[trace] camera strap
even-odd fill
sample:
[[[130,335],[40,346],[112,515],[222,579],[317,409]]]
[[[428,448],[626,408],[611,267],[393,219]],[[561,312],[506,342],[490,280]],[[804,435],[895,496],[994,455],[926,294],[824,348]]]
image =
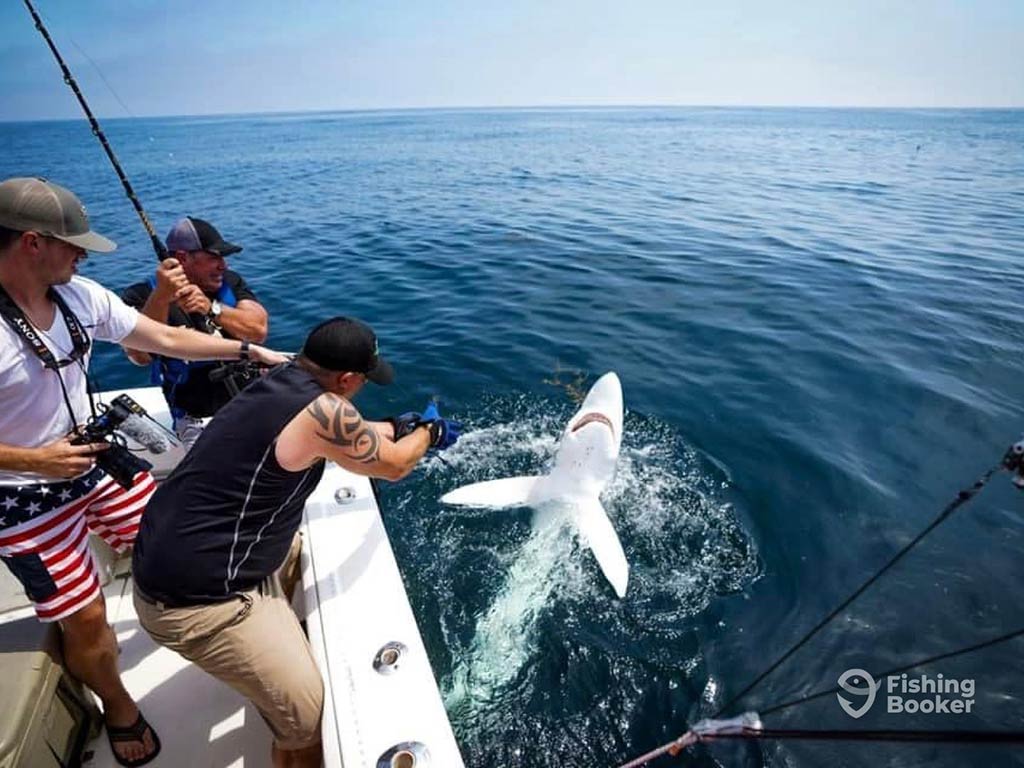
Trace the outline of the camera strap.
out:
[[[46,368],[56,370],[84,359],[90,348],[91,342],[80,321],[63,299],[51,286],[48,290],[47,297],[56,304],[65,322],[72,340],[73,348],[69,358],[58,361],[51,350],[44,344],[38,332],[28,319],[24,312],[13,300],[0,284],[0,313],[11,327],[30,347]]]
[[[80,321],[64,300],[51,286],[46,295],[58,308],[68,329],[73,346],[70,356],[64,360],[58,360],[42,340],[39,333],[22,310],[0,284],[0,314],[8,324],[28,345],[46,368],[52,370],[57,374],[66,406],[74,426],[78,427],[78,420],[71,405],[70,400],[60,369],[68,365],[77,363],[85,370],[83,361],[91,346],[91,341]]]

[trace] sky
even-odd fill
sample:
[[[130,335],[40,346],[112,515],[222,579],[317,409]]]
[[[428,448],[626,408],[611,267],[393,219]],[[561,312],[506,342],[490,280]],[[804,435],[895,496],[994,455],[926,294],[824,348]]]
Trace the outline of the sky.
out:
[[[1024,0],[721,0],[701,2],[682,0],[518,0],[511,2],[441,0],[33,0],[98,117],[434,107],[633,105],[854,106],[897,107],[1024,107]],[[7,0],[0,5],[0,121],[79,117],[79,108],[22,2]]]

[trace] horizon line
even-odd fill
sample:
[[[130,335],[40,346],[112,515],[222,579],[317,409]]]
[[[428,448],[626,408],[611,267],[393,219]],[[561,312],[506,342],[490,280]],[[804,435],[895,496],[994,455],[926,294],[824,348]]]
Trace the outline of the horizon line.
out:
[[[880,111],[1024,111],[1024,105],[942,105],[920,106],[878,105],[742,104],[622,103],[618,104],[545,104],[523,105],[459,105],[380,107],[345,107],[326,109],[280,110],[241,112],[205,112],[178,114],[112,115],[96,115],[97,120],[187,119],[346,114],[364,114],[405,112],[482,111],[545,111],[655,109],[785,110]],[[88,119],[82,114],[77,117],[0,118],[0,123],[70,122]]]

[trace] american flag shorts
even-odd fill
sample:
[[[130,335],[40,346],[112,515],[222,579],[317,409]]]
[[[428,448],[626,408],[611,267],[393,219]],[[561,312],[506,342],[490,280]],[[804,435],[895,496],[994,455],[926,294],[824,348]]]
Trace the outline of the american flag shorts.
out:
[[[79,610],[94,600],[100,592],[100,579],[89,544],[88,531],[94,532],[118,552],[123,552],[134,542],[143,510],[156,485],[150,473],[137,474],[133,487],[126,491],[101,470],[96,468],[85,474],[67,481],[21,486],[0,486],[0,558],[22,584],[40,620],[46,622],[57,621]]]

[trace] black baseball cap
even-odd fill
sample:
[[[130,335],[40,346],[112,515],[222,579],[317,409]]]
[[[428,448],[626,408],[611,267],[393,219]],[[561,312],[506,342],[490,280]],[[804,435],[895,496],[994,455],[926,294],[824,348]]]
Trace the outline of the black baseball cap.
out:
[[[394,369],[379,354],[377,337],[371,328],[360,320],[346,317],[335,317],[321,323],[312,330],[305,341],[301,354],[320,367],[330,371],[363,373],[371,381],[380,385],[390,384],[394,379]]]
[[[166,240],[166,246],[170,252],[181,251],[207,251],[222,256],[226,256],[237,253],[243,250],[242,246],[225,241],[214,226],[202,219],[186,216],[175,223],[168,234]]]

